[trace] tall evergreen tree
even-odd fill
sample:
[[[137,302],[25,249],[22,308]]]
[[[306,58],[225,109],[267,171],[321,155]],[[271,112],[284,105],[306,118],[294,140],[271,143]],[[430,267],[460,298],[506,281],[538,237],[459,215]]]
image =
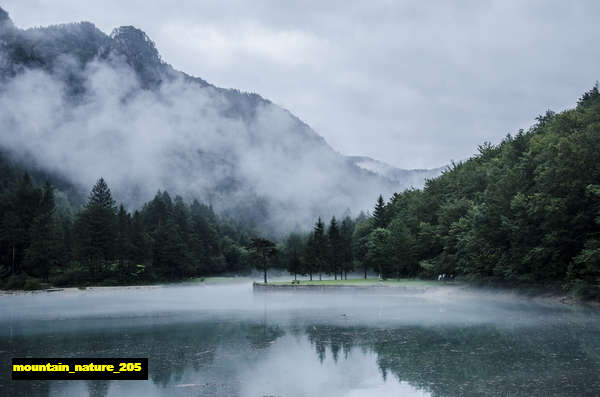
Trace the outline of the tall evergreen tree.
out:
[[[58,263],[60,252],[60,241],[57,234],[57,228],[54,217],[55,206],[54,191],[50,184],[47,181],[42,192],[42,196],[30,229],[30,244],[25,253],[24,269],[30,275],[42,278],[43,280],[47,281],[50,268]]]
[[[11,208],[7,208],[2,216],[2,221],[0,225],[0,238],[4,243],[8,250],[8,255],[7,255],[9,267],[8,274],[13,275],[17,273],[19,268],[19,249],[25,241],[25,229],[16,211]]]
[[[386,205],[381,194],[378,198],[374,211],[373,216],[373,224],[374,228],[384,228],[387,226]]]
[[[219,252],[219,248],[217,242],[218,233],[212,221],[214,214],[210,208],[194,200],[191,205],[190,210],[191,215],[190,224],[190,236],[189,238],[190,252],[195,269],[201,274],[208,274],[211,270],[212,258],[218,256]]]
[[[361,220],[357,220],[352,237],[352,255],[363,265],[364,279],[367,279],[367,276],[369,263],[367,259],[369,236],[373,228],[372,223],[368,218],[364,218]]]
[[[142,217],[139,211],[136,210],[133,215],[131,221],[131,250],[132,260],[138,265],[144,265],[149,258],[148,251],[150,237],[146,234]]]
[[[31,243],[31,228],[38,213],[39,207],[42,200],[42,191],[34,187],[31,179],[28,173],[25,173],[17,187],[16,192],[16,196],[13,203],[13,208],[18,218],[18,222],[14,223],[19,229],[19,235],[15,239],[16,244],[14,266],[13,273],[19,273],[25,256],[25,251]]]
[[[188,266],[187,259],[187,248],[185,244],[180,230],[176,222],[172,219],[168,218],[165,224],[161,224],[156,230],[154,234],[153,265],[153,269],[159,277],[165,277],[169,279],[183,278],[186,274],[186,269]]]
[[[131,274],[132,270],[130,266],[133,247],[131,240],[132,236],[131,223],[131,217],[122,204],[119,207],[117,218],[116,254],[116,258],[118,259],[119,267],[120,277],[126,278]]]
[[[325,234],[325,227],[323,222],[321,218],[319,217],[313,231],[313,237],[314,257],[319,275],[319,280],[322,280],[322,272],[326,266],[328,254],[328,243],[327,238]]]
[[[330,271],[334,274],[334,279],[337,280],[338,270],[340,273],[340,279],[342,279],[342,270],[341,270],[344,252],[343,251],[343,244],[339,229],[335,217],[332,217],[328,230],[328,247]]]
[[[86,204],[78,219],[78,229],[80,233],[78,237],[80,257],[87,259],[91,267],[93,279],[97,277],[100,271],[104,269],[106,262],[113,259],[115,254],[117,208],[109,188],[104,179],[100,178],[92,189]]]
[[[344,278],[347,279],[347,275],[348,271],[352,271],[353,267],[353,243],[354,223],[350,217],[346,216],[342,222],[340,233],[342,242],[342,269],[344,274]]]
[[[298,279],[297,278],[297,274],[301,274],[305,273],[305,271],[302,260],[302,254],[304,250],[304,242],[302,236],[298,233],[291,233],[288,237],[285,242],[285,251],[287,255],[287,265],[288,271],[294,275],[294,280]]]
[[[314,272],[318,271],[318,255],[315,240],[314,232],[310,232],[307,237],[306,246],[305,245],[304,255],[305,269],[309,276],[309,280],[312,281]]]

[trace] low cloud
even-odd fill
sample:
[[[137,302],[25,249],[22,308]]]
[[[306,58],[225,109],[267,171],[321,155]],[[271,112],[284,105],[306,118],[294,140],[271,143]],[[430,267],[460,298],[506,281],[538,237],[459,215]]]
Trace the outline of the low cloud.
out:
[[[527,127],[548,108],[558,111],[570,106],[599,79],[597,51],[593,51],[600,36],[597,24],[600,2],[588,0],[575,2],[549,1],[494,0],[457,2],[437,1],[320,1],[286,2],[270,0],[243,1],[183,0],[174,5],[164,0],[149,2],[46,0],[35,1],[5,0],[3,4],[19,26],[32,26],[89,19],[106,31],[121,25],[134,25],[145,31],[155,40],[163,55],[174,67],[218,85],[258,93],[292,111],[309,124],[335,148],[348,155],[366,155],[403,168],[433,168],[469,157],[484,140],[497,142],[506,135]]]
[[[78,73],[83,81],[84,93],[74,96],[64,81],[64,65],[74,63],[66,59],[51,73],[38,70],[27,70],[4,84],[0,93],[0,128],[10,133],[3,134],[1,144],[17,155],[33,157],[42,167],[64,176],[87,189],[101,176],[105,177],[119,198],[134,207],[150,199],[158,189],[165,189],[189,199],[196,198],[209,202],[220,212],[242,207],[253,211],[263,208],[269,216],[259,220],[271,230],[280,231],[309,226],[317,216],[327,217],[349,208],[356,212],[367,208],[386,184],[371,176],[353,175],[342,157],[305,126],[301,126],[287,111],[266,102],[258,105],[252,118],[226,117],[230,104],[220,90],[186,81],[181,77],[152,89],[142,89],[134,71],[121,59],[95,60]]]

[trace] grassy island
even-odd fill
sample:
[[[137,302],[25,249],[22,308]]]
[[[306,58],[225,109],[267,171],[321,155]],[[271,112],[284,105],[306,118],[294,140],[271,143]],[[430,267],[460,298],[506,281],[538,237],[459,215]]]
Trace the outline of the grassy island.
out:
[[[446,283],[436,281],[406,278],[400,279],[388,279],[380,281],[377,277],[364,279],[365,278],[342,280],[315,280],[311,281],[307,280],[287,281],[279,281],[266,283],[254,283],[257,285],[288,286],[375,286],[398,287],[431,287],[444,285]]]

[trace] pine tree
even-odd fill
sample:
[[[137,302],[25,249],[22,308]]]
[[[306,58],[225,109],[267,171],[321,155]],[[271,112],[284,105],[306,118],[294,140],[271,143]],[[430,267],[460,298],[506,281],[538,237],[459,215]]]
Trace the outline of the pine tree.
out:
[[[314,233],[312,232],[308,235],[304,252],[305,269],[309,276],[309,280],[312,281],[313,279],[313,273],[318,270],[317,264],[318,260],[317,257],[317,251],[315,243]]]
[[[144,211],[145,224],[149,233],[153,234],[156,230],[158,228],[165,225],[172,212],[172,202],[168,193],[164,192],[158,191],[152,200],[145,206]]]
[[[287,265],[288,271],[294,275],[294,280],[297,280],[297,273],[303,274],[305,270],[303,267],[302,259],[301,257],[304,246],[304,242],[302,236],[297,233],[291,233],[288,237],[285,242],[285,251],[287,255]]]
[[[31,243],[25,252],[24,269],[30,275],[39,277],[47,281],[50,268],[58,263],[59,255],[59,241],[57,237],[57,227],[54,217],[55,206],[54,191],[50,184],[47,181],[42,192],[42,196],[30,229],[30,239]]]
[[[133,247],[131,241],[132,232],[131,229],[131,217],[122,204],[119,207],[119,211],[117,217],[117,221],[116,256],[119,262],[119,269],[121,273],[121,278],[125,274],[131,273],[131,270],[129,266]]]
[[[14,210],[10,209],[4,212],[0,226],[0,238],[7,246],[9,251],[8,254],[9,274],[16,274],[18,270],[18,253],[19,247],[23,244],[25,231],[18,214]]]
[[[149,248],[148,243],[149,238],[146,233],[141,213],[139,211],[135,211],[131,220],[131,240],[132,258],[136,263],[136,265],[141,264],[145,264],[149,258],[148,251]]]
[[[369,236],[373,229],[371,220],[365,217],[357,219],[352,237],[352,257],[362,263],[364,272],[364,278],[367,279],[368,268],[369,264],[367,260]]]
[[[302,272],[301,271],[302,267],[302,263],[299,254],[295,251],[293,251],[289,259],[288,264],[288,271],[294,275],[294,280],[297,280],[297,274]]]
[[[93,278],[97,277],[100,270],[106,261],[113,259],[115,254],[117,209],[109,188],[103,178],[100,178],[97,183],[93,187],[87,202],[79,217],[77,228],[79,232],[79,248],[80,256],[87,259],[91,267]]]
[[[378,198],[374,211],[373,216],[373,228],[385,228],[387,225],[387,220],[385,203],[381,194]]]
[[[190,213],[188,206],[184,202],[181,196],[176,196],[174,201],[173,212],[174,221],[176,222],[184,238],[186,240],[189,233]]]
[[[194,264],[195,271],[201,274],[206,274],[210,272],[212,257],[218,255],[219,251],[217,240],[217,232],[209,220],[214,214],[210,208],[194,200],[190,208],[190,231],[189,242],[191,259]]]
[[[178,226],[174,219],[167,219],[166,224],[162,225],[156,230],[154,238],[153,263],[153,267],[160,276],[171,279],[182,278],[185,274],[185,270],[188,266],[187,249]]]
[[[25,251],[31,242],[31,230],[42,199],[42,191],[34,187],[28,173],[25,173],[19,182],[14,195],[12,206],[12,211],[16,217],[8,216],[6,220],[10,226],[18,228],[11,234],[12,240],[12,274],[20,273],[24,257],[25,257]]]
[[[314,257],[316,261],[316,264],[319,275],[319,280],[322,280],[322,272],[327,260],[328,243],[325,235],[324,224],[321,218],[319,217],[313,231]]]
[[[328,230],[328,234],[329,262],[331,272],[334,274],[334,279],[337,280],[338,271],[340,271],[340,279],[342,278],[341,273],[342,273],[341,268],[343,253],[343,248],[342,241],[339,229],[335,217],[332,217]]]
[[[346,216],[343,221],[340,232],[342,243],[342,269],[344,273],[344,278],[347,279],[347,273],[352,270],[353,262],[353,243],[354,223],[350,217]]]

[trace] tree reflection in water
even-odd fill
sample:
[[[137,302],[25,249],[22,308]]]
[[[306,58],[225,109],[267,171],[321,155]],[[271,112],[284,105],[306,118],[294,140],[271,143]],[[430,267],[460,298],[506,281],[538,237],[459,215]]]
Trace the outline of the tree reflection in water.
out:
[[[376,352],[379,369],[384,380],[391,373],[400,381],[404,381],[419,389],[427,390],[434,396],[469,396],[492,395],[503,396],[570,395],[574,396],[593,395],[600,392],[600,341],[598,337],[598,327],[589,326],[575,329],[569,325],[505,329],[489,326],[455,327],[403,327],[390,329],[313,326],[306,327],[306,334],[321,362],[328,349],[336,361],[341,347],[346,359],[354,348]]]
[[[50,334],[16,335],[0,339],[1,372],[8,375],[11,356],[70,357],[97,356],[149,356],[149,377],[151,382],[116,385],[115,382],[85,382],[84,392],[91,396],[102,397],[115,394],[122,387],[130,387],[140,392],[152,386],[158,395],[243,395],[244,386],[241,374],[246,369],[266,360],[277,344],[296,339],[299,345],[290,348],[290,354],[283,359],[294,360],[292,348],[312,349],[315,353],[314,365],[318,369],[329,356],[338,365],[365,360],[366,354],[374,354],[383,380],[392,377],[435,396],[518,395],[593,395],[600,390],[600,340],[597,338],[599,327],[592,322],[575,326],[567,322],[558,325],[507,328],[478,325],[461,327],[460,326],[398,326],[389,328],[344,325],[271,323],[265,318],[262,321],[233,321],[232,319],[143,326],[115,327],[98,331],[77,331]],[[69,393],[70,382],[13,382],[5,378],[0,382],[0,394],[24,396],[77,395],[75,392]],[[294,376],[294,374],[268,374],[269,377]]]

